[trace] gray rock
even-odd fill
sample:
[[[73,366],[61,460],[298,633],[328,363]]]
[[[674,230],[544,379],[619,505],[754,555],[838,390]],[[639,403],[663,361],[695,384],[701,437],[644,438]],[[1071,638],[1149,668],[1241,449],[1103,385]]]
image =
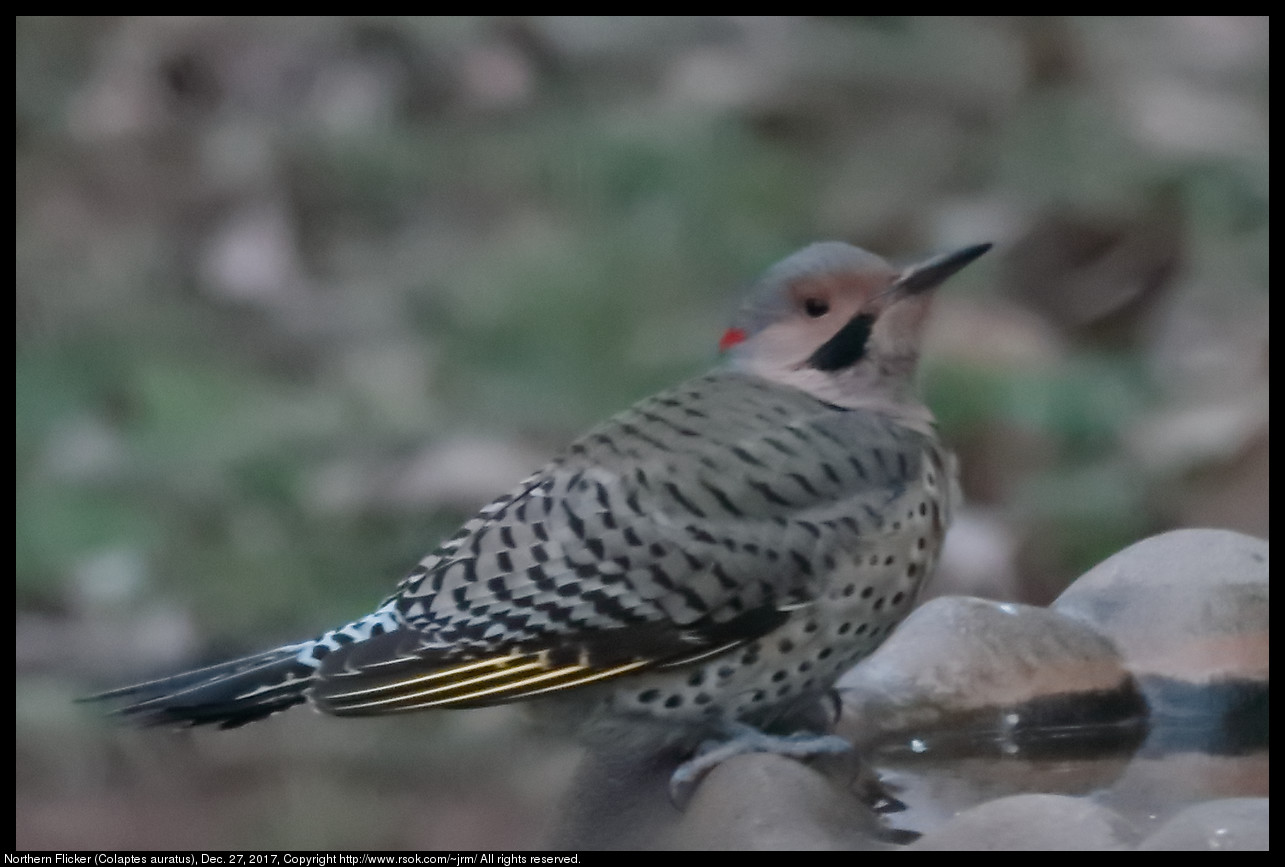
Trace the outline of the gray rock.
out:
[[[892,848],[876,839],[881,833],[881,820],[853,794],[840,788],[822,774],[794,760],[777,755],[760,753],[736,756],[715,768],[699,786],[679,823],[675,826],[667,844],[673,848],[695,849],[808,850],[862,850]]]
[[[1234,680],[1268,681],[1268,542],[1226,530],[1194,529],[1173,531],[1138,542],[1102,562],[1073,583],[1050,607],[1055,611],[1084,622],[1111,639],[1119,649],[1125,665],[1138,677],[1159,676],[1194,683]]]
[[[850,671],[838,682],[845,708],[838,733],[861,743],[893,733],[956,727],[962,718],[1013,709],[1033,701],[1056,696],[1132,694],[1132,685],[1110,642],[1080,622],[1043,608],[964,597],[939,597],[916,609],[876,653]]]
[[[1139,845],[1140,850],[1169,851],[1200,850],[1265,851],[1269,849],[1269,802],[1267,798],[1234,798],[1207,802],[1188,807],[1173,817]]]
[[[1270,763],[1266,750],[1242,755],[1220,755],[1191,750],[1176,752],[1159,752],[1134,756],[1124,771],[1111,783],[1096,790],[1099,802],[1109,806],[1149,833],[1156,831],[1162,822],[1195,804],[1218,803],[1225,799],[1266,799],[1270,792]]]
[[[925,835],[908,848],[914,849],[962,851],[1055,850],[1091,851],[1127,849],[1136,835],[1132,827],[1113,811],[1083,799],[1059,795],[1027,794],[996,799],[960,813],[945,825]]]

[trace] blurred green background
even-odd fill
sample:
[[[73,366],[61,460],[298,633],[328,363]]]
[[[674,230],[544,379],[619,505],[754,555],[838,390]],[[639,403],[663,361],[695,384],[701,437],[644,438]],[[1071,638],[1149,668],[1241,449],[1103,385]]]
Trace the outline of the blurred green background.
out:
[[[540,842],[576,753],[527,730],[513,709],[342,723],[299,711],[235,733],[116,731],[69,698],[92,688],[313,634],[369,609],[440,538],[598,419],[707,366],[740,287],[772,262],[814,239],[846,239],[900,262],[983,240],[997,247],[940,293],[922,377],[926,396],[960,455],[967,499],[934,590],[1046,603],[1085,568],[1132,541],[1171,526],[1219,526],[1268,535],[1268,24],[1251,18],[867,18],[842,19],[18,18],[16,95],[17,848],[523,847]]]

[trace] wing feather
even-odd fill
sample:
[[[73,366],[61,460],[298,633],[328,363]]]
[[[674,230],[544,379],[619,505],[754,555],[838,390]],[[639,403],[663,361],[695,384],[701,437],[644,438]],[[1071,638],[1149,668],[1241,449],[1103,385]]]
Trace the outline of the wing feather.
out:
[[[437,706],[470,706],[503,702],[713,655],[757,639],[784,621],[788,610],[813,600],[836,550],[858,551],[885,530],[880,511],[919,474],[929,440],[872,411],[839,409],[798,391],[732,372],[721,371],[642,401],[577,440],[564,455],[485,508],[407,578],[392,599],[404,626],[396,632],[346,647],[325,659],[311,698],[332,713],[377,713]]]

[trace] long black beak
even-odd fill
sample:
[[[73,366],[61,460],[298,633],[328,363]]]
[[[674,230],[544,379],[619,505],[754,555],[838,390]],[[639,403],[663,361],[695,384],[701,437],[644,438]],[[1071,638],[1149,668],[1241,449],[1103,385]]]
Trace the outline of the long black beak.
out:
[[[906,269],[893,285],[893,291],[905,294],[915,294],[935,287],[992,248],[992,243],[983,243],[938,256],[918,265]]]

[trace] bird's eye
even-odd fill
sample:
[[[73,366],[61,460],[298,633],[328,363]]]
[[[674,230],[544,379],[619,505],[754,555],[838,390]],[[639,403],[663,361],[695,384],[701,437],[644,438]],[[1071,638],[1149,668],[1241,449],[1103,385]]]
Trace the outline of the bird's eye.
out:
[[[829,305],[825,300],[818,298],[808,298],[804,300],[804,311],[809,317],[816,318],[823,316],[829,311]]]

